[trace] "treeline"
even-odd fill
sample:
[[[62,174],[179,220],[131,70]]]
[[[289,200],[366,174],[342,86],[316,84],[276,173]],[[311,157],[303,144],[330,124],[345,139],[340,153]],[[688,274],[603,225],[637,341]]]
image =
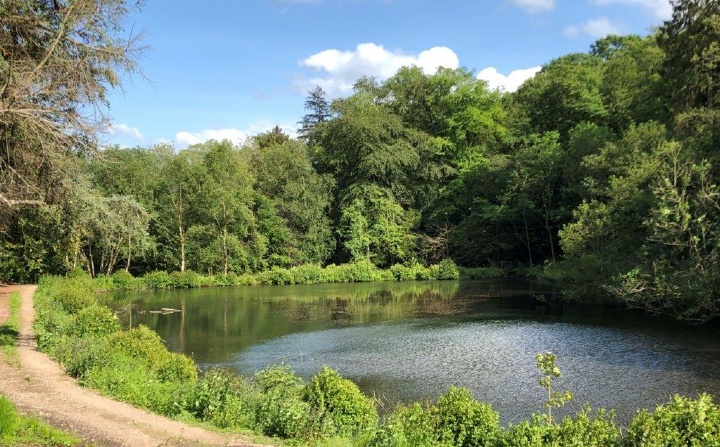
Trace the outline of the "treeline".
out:
[[[433,264],[450,257],[461,266],[521,265],[566,284],[569,297],[605,296],[633,305],[695,321],[706,321],[720,315],[720,192],[718,185],[720,114],[715,97],[720,86],[720,6],[716,1],[673,1],[673,17],[648,36],[609,36],[594,43],[588,53],[570,54],[551,61],[515,93],[490,91],[466,69],[442,69],[430,76],[417,67],[404,67],[388,80],[358,79],[351,96],[329,102],[319,87],[310,93],[296,140],[276,128],[240,146],[214,140],[179,151],[165,145],[130,149],[110,148],[94,155],[66,157],[62,179],[45,179],[53,185],[45,205],[0,208],[0,279],[33,281],[42,273],[63,273],[79,266],[95,276],[123,269],[137,275],[156,270],[201,272],[205,274],[241,274],[308,264],[325,265],[368,261],[377,266]]]
[[[720,446],[720,409],[706,393],[695,399],[676,396],[653,411],[639,410],[626,427],[617,426],[612,411],[584,409],[574,416],[554,419],[550,411],[503,427],[499,422],[499,415],[489,404],[476,401],[469,390],[452,387],[433,402],[399,405],[383,418],[378,415],[377,401],[362,394],[356,384],[326,366],[308,381],[298,376],[287,366],[271,367],[246,378],[226,369],[213,369],[199,375],[198,368],[191,359],[181,354],[169,352],[157,334],[144,326],[123,330],[115,314],[98,302],[88,275],[76,274],[72,278],[43,277],[35,297],[37,316],[35,327],[40,348],[61,363],[67,372],[81,383],[116,398],[167,416],[207,423],[226,430],[251,432],[286,441],[289,445],[391,447],[516,447],[572,446],[595,447]],[[560,373],[551,354],[537,356],[548,408],[558,407],[570,397],[553,390],[551,383]]]

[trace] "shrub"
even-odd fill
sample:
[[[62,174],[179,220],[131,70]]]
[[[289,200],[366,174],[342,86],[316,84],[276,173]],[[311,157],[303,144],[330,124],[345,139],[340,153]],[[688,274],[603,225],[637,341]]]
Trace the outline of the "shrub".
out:
[[[454,261],[450,258],[446,258],[439,263],[438,266],[437,279],[442,280],[459,279],[460,276],[458,268]]]
[[[74,314],[82,309],[91,305],[96,304],[96,300],[89,288],[85,287],[81,284],[70,282],[65,285],[61,286],[55,293],[53,297],[56,302],[58,302],[64,311],[70,314]]]
[[[447,393],[439,397],[433,410],[436,415],[441,435],[441,439],[449,441],[454,445],[463,447],[478,446],[491,446],[497,437],[498,432],[499,414],[493,410],[489,404],[479,402],[474,400],[469,390],[461,388],[451,387]]]
[[[193,288],[200,287],[203,283],[202,277],[197,273],[191,270],[187,270],[183,272],[174,272],[170,274],[172,281],[173,287],[178,288]]]
[[[363,394],[355,383],[347,379],[342,378],[339,373],[324,366],[321,371],[313,377],[307,388],[307,399],[315,413],[319,415],[324,433],[354,437],[372,429],[377,425],[378,415],[374,401]]]
[[[442,443],[437,432],[437,415],[417,403],[407,406],[399,405],[383,425],[377,430],[367,447],[413,447],[417,446],[436,447],[447,445]]]
[[[122,290],[134,290],[140,288],[141,282],[137,279],[133,277],[130,273],[124,270],[119,270],[111,275],[112,281],[115,289]]]
[[[254,379],[255,385],[262,395],[260,396],[256,414],[256,426],[264,435],[286,438],[296,438],[309,437],[317,419],[310,416],[311,407],[304,399],[305,382],[288,367],[282,366],[267,369],[256,373]]]
[[[173,280],[168,272],[162,271],[155,271],[147,273],[143,276],[143,281],[146,287],[152,289],[162,289],[169,288],[173,286]]]
[[[92,338],[64,337],[52,353],[56,360],[62,364],[67,374],[73,377],[80,379],[85,378],[89,371],[95,368],[109,366],[112,352],[105,341],[100,339]]]
[[[532,421],[525,421],[515,425],[511,425],[498,445],[505,447],[547,447],[556,446],[579,447],[615,447],[620,445],[620,432],[614,423],[614,415],[601,409],[592,417],[590,409],[587,407],[574,417],[567,416],[558,424],[551,424],[546,414],[534,415]]]
[[[242,378],[233,372],[222,369],[212,369],[205,374],[183,398],[183,406],[188,412],[201,421],[208,421],[221,428],[251,428],[254,423],[256,402],[250,387]]]
[[[653,413],[643,410],[638,413],[628,426],[627,439],[626,445],[630,447],[669,447],[692,446],[715,447],[720,446],[720,408],[712,402],[712,398],[706,394],[701,394],[696,400],[676,395],[668,405],[659,405]]]
[[[165,382],[158,380],[156,375],[139,359],[123,354],[113,353],[107,363],[95,366],[86,373],[81,383],[101,391],[123,401],[146,408],[164,415],[174,416],[181,410],[176,404],[178,397],[192,383],[176,381]]]
[[[121,329],[120,323],[116,315],[110,311],[110,309],[105,306],[97,304],[93,304],[80,310],[75,317],[72,325],[71,334],[80,337],[97,337],[111,334]]]
[[[120,353],[139,360],[143,363],[152,371],[156,373],[161,380],[172,380],[176,379],[194,381],[197,377],[197,367],[192,360],[180,354],[169,352],[162,342],[159,335],[143,325],[132,329],[111,334],[108,339],[110,344],[116,352]]]
[[[324,277],[323,269],[320,265],[314,264],[304,264],[299,266],[291,268],[292,273],[296,284],[314,284],[323,282],[323,275]]]

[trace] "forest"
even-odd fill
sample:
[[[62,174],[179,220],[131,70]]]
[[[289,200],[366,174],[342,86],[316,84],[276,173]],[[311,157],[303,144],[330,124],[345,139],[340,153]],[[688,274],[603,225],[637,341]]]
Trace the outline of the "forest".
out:
[[[169,145],[130,148],[100,147],[97,135],[108,90],[119,85],[122,73],[136,71],[140,43],[119,37],[117,26],[130,7],[121,0],[105,1],[97,9],[90,0],[72,2],[75,7],[56,11],[51,2],[7,0],[0,8],[4,17],[0,35],[0,282],[35,282],[42,274],[65,274],[79,268],[95,276],[123,270],[138,275],[156,271],[191,271],[214,275],[251,273],[279,267],[369,262],[381,268],[419,263],[427,266],[449,258],[462,266],[503,266],[562,283],[570,300],[604,299],[700,323],[720,315],[720,111],[715,97],[720,89],[720,3],[706,0],[673,1],[673,17],[647,35],[609,36],[596,41],[587,52],[554,58],[514,93],[492,91],[468,69],[442,69],[430,76],[417,67],[405,67],[386,80],[358,78],[351,96],[330,100],[319,87],[309,92],[295,139],[277,127],[237,147],[228,141],[210,141],[179,150]]]

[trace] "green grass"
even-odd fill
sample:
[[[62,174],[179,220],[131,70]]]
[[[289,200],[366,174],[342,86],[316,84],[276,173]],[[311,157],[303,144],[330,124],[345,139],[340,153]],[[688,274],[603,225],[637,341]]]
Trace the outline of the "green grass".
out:
[[[12,403],[5,397],[0,395],[0,445],[9,447],[16,446],[71,446],[80,445],[81,440],[74,436],[70,435],[43,422],[34,417],[30,417],[19,414]]]
[[[19,292],[15,292],[10,295],[8,305],[9,309],[9,313],[5,322],[0,325],[0,351],[4,355],[5,361],[11,364],[18,364],[19,362],[17,355],[16,345],[19,332],[20,309],[21,299]]]

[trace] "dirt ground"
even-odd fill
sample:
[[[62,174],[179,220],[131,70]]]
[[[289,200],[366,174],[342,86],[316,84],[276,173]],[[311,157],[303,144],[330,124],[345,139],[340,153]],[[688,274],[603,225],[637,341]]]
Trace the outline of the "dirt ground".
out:
[[[33,297],[36,286],[0,286],[0,317],[5,314],[9,294],[19,289],[22,298],[20,332],[17,350],[21,367],[11,366],[0,358],[0,393],[10,398],[20,411],[35,415],[55,426],[76,434],[88,445],[115,447],[124,446],[225,446],[252,447],[256,446],[239,435],[225,435],[180,423],[110,399],[88,389],[80,387],[73,379],[64,374],[60,366],[38,350],[32,328],[34,318]]]

